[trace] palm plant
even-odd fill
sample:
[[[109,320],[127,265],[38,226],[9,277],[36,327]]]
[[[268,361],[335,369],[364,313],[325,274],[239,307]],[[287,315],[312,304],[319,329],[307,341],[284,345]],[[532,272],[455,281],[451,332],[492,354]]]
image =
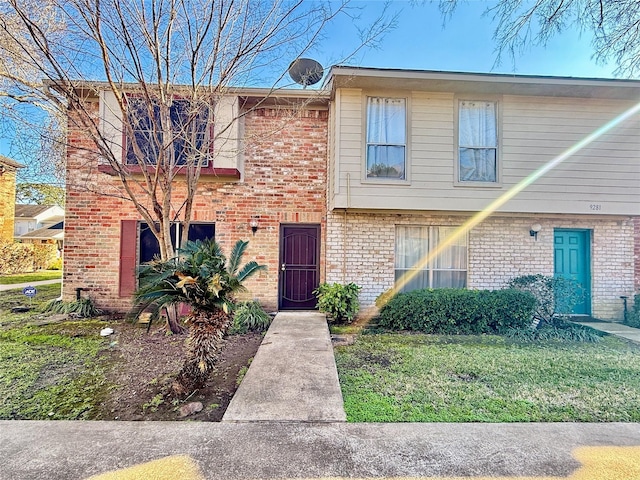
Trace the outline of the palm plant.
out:
[[[180,304],[187,304],[192,308],[186,321],[190,324],[187,357],[174,385],[176,393],[183,394],[201,386],[206,380],[215,363],[221,340],[230,323],[234,302],[234,294],[245,290],[242,282],[266,266],[250,261],[241,267],[242,258],[249,242],[240,240],[235,244],[228,259],[224,256],[220,247],[214,240],[197,241],[187,241],[178,252],[178,256],[165,261],[157,260],[142,267],[140,271],[140,287],[134,294],[134,305],[128,316],[135,321],[143,311],[151,312],[151,319],[157,318],[163,309],[172,308]]]

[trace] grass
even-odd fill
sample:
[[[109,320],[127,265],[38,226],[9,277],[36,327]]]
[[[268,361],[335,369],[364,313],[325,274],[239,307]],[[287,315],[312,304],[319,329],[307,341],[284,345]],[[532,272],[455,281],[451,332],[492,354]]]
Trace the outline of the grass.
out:
[[[27,283],[45,280],[58,279],[62,278],[62,270],[41,270],[36,272],[23,274],[5,275],[0,276],[0,285],[6,285],[23,283]]]
[[[609,336],[597,344],[562,342],[513,342],[497,336],[444,336],[387,334],[359,336],[355,345],[336,347],[336,358],[348,421],[353,422],[587,422],[640,422],[640,348]]]
[[[20,292],[11,290],[0,295],[0,392],[0,419],[89,419],[94,417],[97,408],[107,392],[108,386],[105,381],[105,367],[100,359],[100,352],[109,346],[109,341],[97,334],[107,323],[96,320],[70,321],[40,325],[36,321],[41,320],[34,311],[18,314],[10,313],[11,307],[30,303]],[[60,285],[47,285],[39,288],[37,297],[33,302],[34,307],[60,294]]]
[[[0,328],[12,325],[19,325],[34,317],[33,311],[40,307],[44,303],[60,296],[61,292],[61,284],[52,284],[50,285],[42,285],[38,287],[36,296],[31,299],[23,294],[21,289],[13,289],[6,291],[0,292]],[[29,312],[17,314],[11,313],[11,309],[20,306],[32,306],[33,310]]]

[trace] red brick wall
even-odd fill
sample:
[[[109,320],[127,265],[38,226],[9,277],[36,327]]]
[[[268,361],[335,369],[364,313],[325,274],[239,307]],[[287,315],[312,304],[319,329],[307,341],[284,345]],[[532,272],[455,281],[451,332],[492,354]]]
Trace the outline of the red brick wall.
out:
[[[326,213],[327,111],[310,109],[295,113],[294,118],[289,118],[293,112],[265,108],[249,114],[243,119],[245,137],[250,140],[243,154],[243,179],[239,181],[224,181],[202,177],[194,208],[193,221],[215,222],[216,237],[226,253],[238,239],[250,240],[244,261],[254,259],[268,268],[248,281],[249,297],[259,299],[268,310],[277,308],[279,261],[279,229],[281,223],[314,223],[322,225],[321,279],[324,279],[324,241]],[[65,231],[64,276],[63,292],[66,299],[74,298],[76,287],[86,288],[99,307],[112,310],[126,310],[131,300],[118,297],[119,271],[120,221],[140,218],[131,202],[118,197],[121,193],[117,178],[96,171],[97,156],[87,151],[93,145],[80,130],[69,126],[69,137]],[[175,185],[173,205],[179,205],[185,191],[179,182]],[[250,221],[255,217],[260,228],[252,237]]]

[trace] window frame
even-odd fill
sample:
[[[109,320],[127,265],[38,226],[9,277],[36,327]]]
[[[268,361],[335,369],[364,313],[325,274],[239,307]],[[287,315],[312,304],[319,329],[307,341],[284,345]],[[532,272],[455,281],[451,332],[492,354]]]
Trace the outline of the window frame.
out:
[[[204,138],[203,142],[208,142],[208,154],[206,159],[202,166],[202,171],[213,170],[214,134],[214,127],[215,119],[212,106],[210,104],[209,109],[209,114],[203,129]],[[120,163],[130,169],[142,169],[143,167],[135,161],[129,163],[129,152],[130,140],[124,128],[122,130],[122,159]],[[129,99],[142,98],[141,94],[131,93],[125,95],[125,102],[129,103]],[[184,102],[190,102],[190,99],[186,97],[174,96],[173,103]],[[176,164],[176,169],[179,170],[187,166],[186,161]],[[156,163],[148,163],[147,168],[155,168]],[[135,136],[138,131],[143,131],[134,128],[133,133]],[[148,134],[153,133],[149,130],[143,130]]]
[[[142,259],[142,241],[143,229],[149,229],[148,223],[143,220],[139,220],[137,223],[136,250],[136,268],[138,268],[150,260],[141,261]],[[171,222],[171,235],[173,236],[172,241],[175,250],[177,244],[178,246],[182,236],[182,230],[180,222]],[[213,237],[208,237],[215,239],[215,222],[199,221],[194,222],[190,222],[189,233],[191,233],[191,226],[196,225],[212,225],[213,231]],[[156,247],[159,254],[159,245],[153,233],[150,233],[151,237],[149,237],[156,241]],[[194,240],[190,236],[188,233],[187,240]],[[145,255],[146,258],[149,255]]]
[[[399,257],[398,244],[398,237],[399,229],[404,228],[416,228],[427,229],[428,233],[426,251],[428,255],[432,248],[432,237],[435,229],[446,228],[454,230],[458,229],[460,225],[445,225],[439,224],[435,225],[413,224],[396,224],[394,235],[394,284],[401,276],[397,275],[399,271],[405,272],[418,270],[422,272],[427,272],[428,285],[413,289],[406,289],[406,286],[400,289],[401,293],[423,288],[468,288],[469,272],[469,235],[465,232],[464,239],[466,250],[465,254],[464,269],[446,268],[435,268],[437,258],[431,259],[422,269],[399,267],[398,264]],[[434,286],[434,280],[436,272],[464,272],[464,287],[444,287]]]
[[[410,140],[409,142],[411,127],[410,123],[411,99],[408,95],[390,95],[389,92],[378,92],[372,91],[362,95],[362,119],[363,123],[361,182],[372,184],[405,185],[409,185],[411,172],[410,163]],[[368,102],[369,98],[380,98],[404,101],[405,126],[404,159],[404,178],[368,176],[368,149],[369,145],[387,145],[392,146],[401,144],[396,144],[368,143],[368,120],[369,116],[368,107]]]
[[[454,97],[454,157],[454,186],[463,187],[492,188],[498,188],[502,187],[502,156],[503,146],[502,138],[503,132],[502,109],[503,102],[501,96],[481,95],[465,95]],[[460,106],[462,102],[490,102],[495,104],[496,140],[496,165],[495,170],[496,180],[493,182],[468,180],[460,180]],[[478,149],[487,148],[491,147],[478,147]]]

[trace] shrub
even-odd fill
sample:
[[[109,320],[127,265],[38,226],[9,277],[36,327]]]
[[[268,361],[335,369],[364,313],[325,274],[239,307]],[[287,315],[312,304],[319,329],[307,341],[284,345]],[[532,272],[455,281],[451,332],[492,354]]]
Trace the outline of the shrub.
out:
[[[358,293],[362,288],[354,283],[349,283],[345,285],[334,283],[333,284],[323,283],[313,292],[318,300],[317,306],[320,311],[330,315],[330,320],[337,323],[350,323],[355,317],[359,309]]]
[[[572,310],[574,306],[582,301],[584,297],[584,290],[575,281],[559,277],[546,276],[539,274],[515,277],[508,283],[507,287],[532,293],[535,297],[537,302],[535,313],[533,318],[536,326],[542,326],[545,324],[553,324],[560,312],[568,312]]]
[[[54,244],[33,244],[33,266],[34,270],[45,269],[52,261],[56,259],[57,251],[57,246]]]
[[[512,290],[489,291],[458,289],[425,289],[396,295],[381,309],[378,326],[393,330],[409,330],[427,333],[452,334],[504,333],[510,328],[523,328],[530,324],[536,299],[529,293]]]
[[[229,330],[230,334],[243,334],[250,331],[260,333],[266,331],[270,326],[272,319],[270,315],[266,313],[257,301],[249,301],[238,304],[235,310],[232,324]]]
[[[63,262],[61,257],[57,257],[57,258],[49,263],[46,268],[49,270],[62,270]]]
[[[553,325],[547,324],[539,328],[535,328],[531,327],[522,329],[511,328],[506,332],[506,336],[516,340],[529,341],[550,340],[571,341],[593,343],[601,341],[603,334],[591,328],[558,319]]]
[[[631,327],[640,328],[640,294],[635,294],[633,304],[631,308],[627,313],[625,323]]]
[[[101,310],[95,307],[93,301],[89,298],[83,298],[73,301],[63,301],[59,299],[54,299],[44,304],[42,311],[46,313],[61,314],[67,314],[72,315],[78,318],[88,318],[97,316],[102,314]]]
[[[28,272],[32,272],[34,269],[34,264],[33,245],[29,244],[10,242],[0,240],[0,274],[11,274]]]
[[[378,309],[380,310],[381,309],[394,297],[395,293],[394,294],[394,289],[388,289],[380,294],[375,300],[375,304]]]

